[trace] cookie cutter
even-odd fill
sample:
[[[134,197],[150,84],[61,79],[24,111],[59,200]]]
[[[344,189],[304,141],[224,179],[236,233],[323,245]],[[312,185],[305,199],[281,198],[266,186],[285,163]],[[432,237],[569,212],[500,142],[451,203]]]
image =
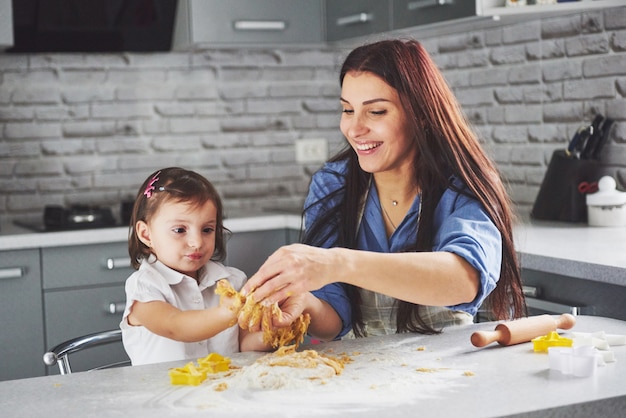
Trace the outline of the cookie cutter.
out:
[[[549,366],[551,370],[555,370],[567,375],[571,375],[579,377],[586,377],[594,375],[597,367],[598,363],[602,361],[597,355],[597,351],[594,347],[586,345],[577,347],[548,347]]]
[[[603,331],[593,332],[595,333],[572,332],[574,342],[574,346],[590,345],[600,350],[608,350],[614,346],[626,345],[626,335],[611,334],[607,334]]]
[[[555,331],[553,331],[544,336],[537,337],[532,340],[534,352],[547,352],[549,347],[571,347],[573,344],[573,340],[569,338],[562,337]]]
[[[197,366],[192,362],[187,363],[184,367],[170,369],[169,373],[171,384],[176,385],[187,385],[198,386],[206,379],[208,374],[221,372],[229,370],[231,360],[227,357],[222,356],[216,353],[210,353],[207,357],[197,359]]]
[[[206,379],[207,375],[206,371],[197,369],[192,362],[188,362],[184,367],[171,369],[169,371],[170,380],[172,385],[188,385],[197,386],[201,383]]]
[[[209,355],[203,358],[197,359],[198,367],[208,373],[216,373],[224,371],[228,371],[230,366],[231,361],[230,358],[221,355],[217,353],[210,353]]]

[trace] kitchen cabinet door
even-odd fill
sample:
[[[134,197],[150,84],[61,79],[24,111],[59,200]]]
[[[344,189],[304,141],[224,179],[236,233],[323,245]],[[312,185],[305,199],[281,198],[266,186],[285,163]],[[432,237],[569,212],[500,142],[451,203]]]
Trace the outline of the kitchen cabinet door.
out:
[[[0,52],[6,48],[13,46],[14,42],[13,31],[13,21],[12,4],[11,0],[0,0]]]
[[[483,16],[496,17],[508,23],[535,18],[556,16],[580,12],[624,6],[624,0],[594,0],[564,1],[553,4],[528,4],[522,7],[506,7],[506,0],[476,0],[476,6],[479,14]]]
[[[239,269],[245,272],[247,277],[251,277],[272,253],[280,247],[289,243],[292,236],[287,229],[278,229],[276,230],[242,232],[234,233],[227,243],[227,257],[225,264]]]
[[[321,0],[266,0],[262,2],[246,0],[179,0],[173,44],[175,49],[183,49],[198,44],[217,45],[267,45],[302,43],[318,43],[322,41],[322,21]]]
[[[6,380],[39,376],[43,375],[45,370],[42,358],[44,351],[44,335],[42,319],[41,279],[39,250],[5,251],[0,253],[0,380]]]
[[[96,332],[117,329],[122,318],[125,295],[124,285],[112,286],[90,287],[85,288],[49,291],[44,293],[46,338],[46,350],[51,348],[60,343],[72,338]],[[121,342],[93,348],[70,355],[70,361],[73,372],[87,370],[99,366],[129,360]],[[48,367],[48,374],[58,374],[58,366]],[[111,304],[116,304],[116,308],[112,308]]]
[[[126,278],[135,271],[130,265],[130,258],[128,254],[128,245],[125,241],[117,243],[98,244],[75,246],[52,247],[42,249],[43,283],[44,290],[70,287],[75,286],[88,286],[108,284],[124,284]]]
[[[363,36],[375,33],[385,32],[391,30],[391,24],[390,3],[386,0],[361,0],[348,2],[339,0],[326,0],[325,4],[326,36],[326,41],[336,41],[349,38]]]
[[[393,0],[393,29],[400,29],[417,26],[443,23],[462,18],[472,17],[476,16],[476,3],[473,1],[451,1],[429,0]]]
[[[46,349],[72,338],[96,332],[119,328],[125,302],[124,284],[127,278],[134,270],[131,266],[126,242],[42,248],[43,293],[45,309]],[[128,360],[121,343],[115,343],[71,355],[72,371],[84,370],[105,364]],[[58,373],[58,366],[48,367],[48,373]]]

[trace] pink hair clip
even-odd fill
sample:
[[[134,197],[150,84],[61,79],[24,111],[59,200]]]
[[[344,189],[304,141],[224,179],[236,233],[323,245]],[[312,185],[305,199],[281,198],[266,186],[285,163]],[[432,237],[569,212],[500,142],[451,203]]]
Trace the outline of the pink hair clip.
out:
[[[159,180],[159,177],[158,177],[161,172],[162,171],[158,171],[152,178],[146,187],[143,194],[148,198],[152,197],[153,191],[157,188],[153,185]]]

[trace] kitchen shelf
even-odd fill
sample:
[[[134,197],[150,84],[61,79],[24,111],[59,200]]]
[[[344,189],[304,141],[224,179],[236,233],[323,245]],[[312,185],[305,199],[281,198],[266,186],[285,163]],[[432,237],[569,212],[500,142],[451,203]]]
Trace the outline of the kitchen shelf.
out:
[[[475,0],[475,15],[441,22],[420,25],[394,31],[400,34],[409,32],[410,36],[421,38],[436,37],[448,35],[501,27],[530,20],[560,16],[587,11],[598,10],[614,7],[626,6],[625,0],[603,0],[568,2],[551,5],[530,5],[514,7],[505,7],[505,0]]]
[[[559,3],[552,5],[531,5],[512,7],[505,7],[505,0],[479,0],[477,3],[477,14],[481,16],[491,17],[495,20],[505,19],[508,20],[514,20],[517,18],[547,17],[590,10],[594,10],[613,7],[626,6],[624,0],[607,0],[579,1]]]

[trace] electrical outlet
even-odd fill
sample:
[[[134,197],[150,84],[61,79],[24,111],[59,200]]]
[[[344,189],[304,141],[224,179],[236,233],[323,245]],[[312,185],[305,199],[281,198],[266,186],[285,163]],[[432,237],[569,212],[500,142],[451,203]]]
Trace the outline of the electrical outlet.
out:
[[[328,143],[326,139],[322,138],[312,138],[310,139],[301,139],[295,141],[296,162],[301,163],[323,162],[327,160],[328,156]]]

